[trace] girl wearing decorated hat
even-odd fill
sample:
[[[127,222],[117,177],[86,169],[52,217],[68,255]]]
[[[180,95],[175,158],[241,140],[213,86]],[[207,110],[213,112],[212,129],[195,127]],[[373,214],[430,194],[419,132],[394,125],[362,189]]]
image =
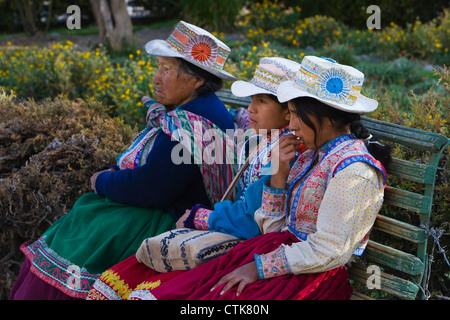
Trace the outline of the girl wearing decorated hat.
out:
[[[230,50],[224,43],[203,29],[181,21],[167,40],[152,40],[145,47],[149,54],[157,56],[159,66],[154,79],[156,87],[156,102],[149,98],[143,99],[144,104],[149,107],[148,125],[133,141],[127,150],[118,157],[116,166],[92,175],[91,182],[93,191],[80,197],[69,212],[57,221],[36,241],[23,244],[21,248],[26,257],[19,276],[11,291],[10,299],[57,299],[86,298],[91,286],[104,270],[134,254],[144,238],[175,228],[175,223],[187,208],[199,203],[211,205],[220,199],[236,172],[236,162],[226,161],[209,164],[202,161],[176,164],[172,156],[173,149],[181,145],[188,155],[188,160],[192,159],[192,148],[201,150],[204,146],[198,136],[207,130],[215,130],[217,138],[228,144],[226,130],[235,128],[233,118],[215,93],[222,85],[222,80],[234,80],[233,76],[223,70]],[[182,141],[178,140],[180,131],[186,133],[190,138]],[[197,123],[201,129],[200,133],[194,129]],[[233,152],[224,156],[231,158],[235,156]]]
[[[261,234],[261,229],[254,217],[255,211],[261,207],[262,191],[264,181],[268,181],[272,172],[270,153],[281,137],[289,133],[288,125],[289,119],[289,113],[287,103],[280,103],[276,95],[277,89],[281,82],[293,79],[295,72],[299,70],[300,64],[291,60],[277,57],[265,57],[260,60],[253,77],[249,82],[243,81],[235,81],[232,85],[231,90],[234,95],[241,97],[252,97],[247,114],[252,132],[236,132],[237,136],[251,136],[242,146],[240,152],[241,164],[249,157],[249,163],[239,180],[237,198],[235,202],[228,200],[216,203],[213,208],[200,204],[186,210],[186,214],[177,221],[177,228],[187,227],[193,229],[216,231],[233,235],[241,239],[248,239]],[[149,257],[145,256],[148,250],[139,250],[137,254],[132,256],[104,272],[94,285],[87,299],[136,299],[145,298],[148,291],[161,283],[179,275],[181,271],[174,271],[161,274],[150,268]],[[141,247],[145,245],[145,240]],[[204,244],[210,246],[213,244]]]
[[[360,95],[364,75],[356,69],[326,59],[308,56],[303,59],[301,68],[294,80],[282,83],[278,88],[277,95],[281,102],[287,102],[291,113],[289,127],[295,134],[281,137],[278,150],[279,170],[263,185],[262,206],[258,213],[263,220],[277,217],[285,221],[279,231],[266,233],[242,242],[226,254],[182,274],[154,288],[147,297],[156,299],[348,299],[352,292],[345,266],[353,254],[362,255],[371,228],[383,201],[383,194],[386,177],[384,166],[378,159],[386,164],[389,159],[389,151],[380,145],[368,142],[370,136],[359,120],[360,114],[375,110],[377,102]],[[309,149],[298,156],[291,169],[290,163],[294,158],[299,137]],[[366,148],[366,144],[378,146],[377,150]]]

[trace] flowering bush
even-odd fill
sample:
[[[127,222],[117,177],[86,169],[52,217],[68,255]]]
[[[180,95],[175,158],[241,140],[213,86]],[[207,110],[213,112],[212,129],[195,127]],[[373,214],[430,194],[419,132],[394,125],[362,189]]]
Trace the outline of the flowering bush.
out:
[[[440,16],[426,23],[417,20],[403,28],[392,22],[378,30],[366,29],[352,29],[331,17],[317,15],[310,17],[302,17],[301,8],[297,6],[292,8],[276,1],[263,0],[262,2],[256,2],[250,5],[237,20],[237,26],[244,32],[248,42],[252,44],[275,41],[280,44],[293,48],[305,49],[308,45],[316,49],[337,44],[353,47],[356,53],[372,54],[380,56],[386,59],[391,59],[403,56],[414,58],[428,59],[434,63],[439,64],[448,63],[450,59],[450,9],[445,9]]]
[[[245,31],[248,39],[251,43],[259,43],[263,41],[275,41],[281,44],[297,48],[305,48],[306,46],[321,47],[326,44],[331,44],[340,36],[345,28],[343,24],[332,18],[317,15],[301,19],[301,8],[297,6],[294,8],[285,8],[284,5],[278,3],[278,1],[272,2],[265,0],[261,2],[257,2],[251,5],[246,13],[237,24],[241,28]]]
[[[374,38],[372,42],[376,47],[378,53],[385,52],[388,59],[400,56],[414,57],[424,59],[429,59],[438,64],[447,63],[450,61],[450,10],[446,8],[440,16],[425,24],[418,20],[413,23],[408,24],[406,28],[401,27],[392,22],[387,28],[382,28],[380,32],[371,32]]]
[[[16,48],[11,44],[4,50],[0,50],[0,65],[4,66],[0,70],[0,89],[11,90],[20,97],[32,97],[38,100],[50,97],[55,97],[61,94],[70,99],[81,98],[88,101],[101,101],[111,106],[111,116],[121,116],[127,122],[131,124],[142,124],[146,110],[140,101],[141,96],[153,93],[152,75],[154,63],[149,55],[142,55],[139,50],[129,56],[115,61],[110,58],[105,49],[100,48],[90,51],[81,51],[69,41],[41,48],[34,47]]]

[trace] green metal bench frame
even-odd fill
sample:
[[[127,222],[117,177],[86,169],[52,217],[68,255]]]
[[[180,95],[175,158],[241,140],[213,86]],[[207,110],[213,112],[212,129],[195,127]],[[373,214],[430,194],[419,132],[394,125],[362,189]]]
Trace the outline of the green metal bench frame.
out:
[[[374,281],[374,275],[378,277],[379,288],[377,292],[378,298],[389,297],[404,299],[425,299],[424,289],[426,285],[428,265],[427,245],[428,237],[426,229],[430,223],[437,170],[441,155],[450,144],[450,140],[443,135],[424,131],[363,117],[363,123],[369,130],[374,137],[381,141],[424,152],[430,156],[427,164],[395,158],[386,170],[390,177],[397,177],[424,186],[417,192],[412,192],[387,185],[385,192],[384,206],[390,206],[389,210],[402,211],[418,214],[420,218],[420,225],[415,225],[402,221],[400,217],[393,218],[379,214],[373,228],[374,232],[380,234],[386,234],[402,239],[415,249],[413,253],[404,251],[397,248],[370,240],[363,257],[355,259],[349,270],[349,276],[355,288],[352,299],[373,299],[367,282]],[[216,95],[228,106],[233,108],[248,107],[251,98],[240,98],[233,95],[230,90],[222,89]],[[378,274],[373,273],[373,266],[377,266]]]

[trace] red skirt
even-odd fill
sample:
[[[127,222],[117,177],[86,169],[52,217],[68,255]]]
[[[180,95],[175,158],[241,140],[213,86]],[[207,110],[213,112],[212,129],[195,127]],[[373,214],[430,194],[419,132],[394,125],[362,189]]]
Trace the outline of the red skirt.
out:
[[[147,299],[170,300],[206,300],[222,299],[227,300],[236,299],[237,285],[220,296],[219,294],[224,284],[211,292],[211,289],[221,278],[235,269],[254,260],[254,255],[268,253],[276,249],[282,244],[289,245],[299,240],[291,233],[287,231],[266,234],[244,241],[224,255],[188,271],[177,271],[166,273],[159,273],[138,262],[133,256],[106,271],[96,283],[88,296],[89,299]],[[344,300],[349,299],[352,293],[352,288],[348,280],[348,274],[345,266],[320,273],[294,275],[290,274],[267,279],[259,280],[246,286],[238,298],[243,300],[247,299],[256,300],[290,300]]]

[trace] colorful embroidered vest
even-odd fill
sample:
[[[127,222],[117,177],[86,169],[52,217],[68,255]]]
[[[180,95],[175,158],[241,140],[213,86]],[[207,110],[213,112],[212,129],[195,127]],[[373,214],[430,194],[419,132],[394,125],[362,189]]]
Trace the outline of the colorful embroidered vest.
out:
[[[300,239],[305,240],[309,234],[317,231],[316,225],[319,208],[329,181],[335,174],[354,162],[362,161],[368,163],[380,171],[384,176],[384,184],[386,180],[386,174],[383,166],[370,154],[362,141],[357,139],[352,135],[343,135],[323,146],[318,150],[309,150],[303,153],[293,167],[288,178],[289,190],[289,202],[290,209],[286,212],[296,213],[289,215],[287,222],[288,229]],[[367,234],[354,254],[360,256],[363,252],[368,240]],[[318,164],[311,172],[309,170],[316,155]]]

